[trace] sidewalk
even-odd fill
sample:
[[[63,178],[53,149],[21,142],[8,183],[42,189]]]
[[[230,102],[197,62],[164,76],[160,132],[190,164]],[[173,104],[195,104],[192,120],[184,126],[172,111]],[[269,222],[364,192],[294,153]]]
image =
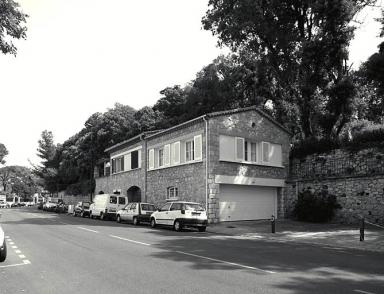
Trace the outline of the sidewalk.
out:
[[[207,228],[207,232],[215,234],[230,236],[234,238],[254,240],[267,240],[281,242],[294,242],[314,244],[322,246],[328,246],[336,248],[346,248],[364,250],[384,253],[384,229],[366,226],[365,235],[365,241],[360,242],[359,228],[358,225],[326,224],[318,224],[301,222],[289,220],[276,220],[276,234],[271,234],[271,221],[255,221],[227,222],[211,225]]]

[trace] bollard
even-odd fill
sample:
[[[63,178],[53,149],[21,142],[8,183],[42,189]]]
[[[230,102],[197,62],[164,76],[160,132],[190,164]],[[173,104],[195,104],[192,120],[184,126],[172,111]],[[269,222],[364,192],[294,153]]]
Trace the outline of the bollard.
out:
[[[275,217],[273,214],[271,217],[271,229],[272,233],[275,233]]]
[[[365,225],[365,221],[364,217],[362,217],[360,227],[360,241],[364,241],[364,235]]]

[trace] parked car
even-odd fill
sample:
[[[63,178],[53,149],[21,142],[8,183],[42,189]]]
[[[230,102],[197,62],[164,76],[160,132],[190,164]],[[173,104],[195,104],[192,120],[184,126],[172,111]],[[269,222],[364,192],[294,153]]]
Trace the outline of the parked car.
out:
[[[126,196],[114,194],[110,195],[111,194],[100,194],[94,196],[93,202],[90,207],[90,218],[98,217],[103,220],[107,218],[111,218],[115,219],[116,217],[117,211],[125,207],[128,202],[128,198]]]
[[[79,216],[83,217],[90,216],[89,211],[90,213],[90,202],[78,202],[75,206],[73,212],[73,216],[81,215]]]
[[[180,231],[184,227],[192,227],[196,228],[201,232],[205,231],[208,223],[206,210],[198,203],[178,201],[168,202],[164,205],[156,212],[152,213],[150,222],[152,229],[158,225],[172,226],[175,231]]]
[[[7,249],[6,244],[4,230],[3,232],[2,228],[0,224],[0,262],[1,262],[5,261],[7,254]],[[1,218],[1,214],[0,216]]]
[[[56,206],[53,210],[54,212],[59,213],[66,213],[68,211],[68,207],[65,203],[61,202],[60,203],[56,205]]]
[[[0,208],[7,208],[8,207],[8,203],[4,200],[0,199]]]
[[[43,208],[44,203],[43,202],[39,202],[37,206],[38,209],[40,210],[44,209]]]
[[[148,203],[135,202],[127,204],[123,209],[122,209],[118,211],[116,217],[116,221],[119,222],[126,221],[131,222],[135,225],[137,225],[141,223],[142,222],[150,222],[150,218],[152,213],[156,210],[155,205]]]
[[[43,205],[43,210],[50,211],[55,211],[57,206],[61,203],[63,203],[63,200],[58,198],[49,197],[48,201]]]

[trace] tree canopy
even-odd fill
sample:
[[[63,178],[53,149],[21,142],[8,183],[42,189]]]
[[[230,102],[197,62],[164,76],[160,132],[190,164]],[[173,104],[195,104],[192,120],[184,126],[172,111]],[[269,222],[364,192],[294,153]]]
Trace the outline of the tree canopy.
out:
[[[16,1],[12,0],[0,0],[0,49],[3,54],[11,54],[16,55],[17,51],[16,47],[12,41],[14,39],[26,39],[26,31],[27,29],[25,25],[28,15],[24,14],[20,9],[19,5]]]
[[[0,143],[0,164],[5,164],[5,159],[4,159],[7,154],[8,156],[8,151],[4,144]]]
[[[272,101],[278,120],[283,123],[289,122],[297,126],[297,132],[303,138],[307,138],[317,135],[320,129],[324,136],[333,137],[337,136],[345,124],[350,120],[353,109],[354,85],[349,78],[348,55],[348,47],[355,28],[350,24],[354,17],[363,7],[374,2],[369,0],[333,1],[316,0],[312,1],[272,0],[250,0],[244,1],[222,0],[209,0],[209,9],[202,21],[205,29],[210,31],[219,38],[219,44],[227,45],[236,52],[246,51],[252,52],[264,71],[260,73],[273,89]]]

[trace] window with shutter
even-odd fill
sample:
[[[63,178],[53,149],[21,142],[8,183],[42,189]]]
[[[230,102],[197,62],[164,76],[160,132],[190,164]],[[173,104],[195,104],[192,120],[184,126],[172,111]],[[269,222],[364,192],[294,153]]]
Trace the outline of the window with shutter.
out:
[[[194,136],[194,159],[197,160],[201,160],[202,158],[202,135],[196,135],[198,136]]]
[[[168,144],[164,146],[164,164],[165,166],[169,166],[170,164],[170,145]]]
[[[154,169],[154,149],[150,149],[149,152],[148,159],[149,157],[148,163],[149,161],[149,169]]]
[[[266,163],[270,162],[270,144],[267,142],[262,142],[262,160],[265,164]]]
[[[240,161],[244,161],[244,138],[236,137],[235,141],[236,141],[235,148],[236,153],[235,151],[236,160]]]
[[[176,142],[171,145],[171,159],[172,165],[180,164],[180,142]]]

